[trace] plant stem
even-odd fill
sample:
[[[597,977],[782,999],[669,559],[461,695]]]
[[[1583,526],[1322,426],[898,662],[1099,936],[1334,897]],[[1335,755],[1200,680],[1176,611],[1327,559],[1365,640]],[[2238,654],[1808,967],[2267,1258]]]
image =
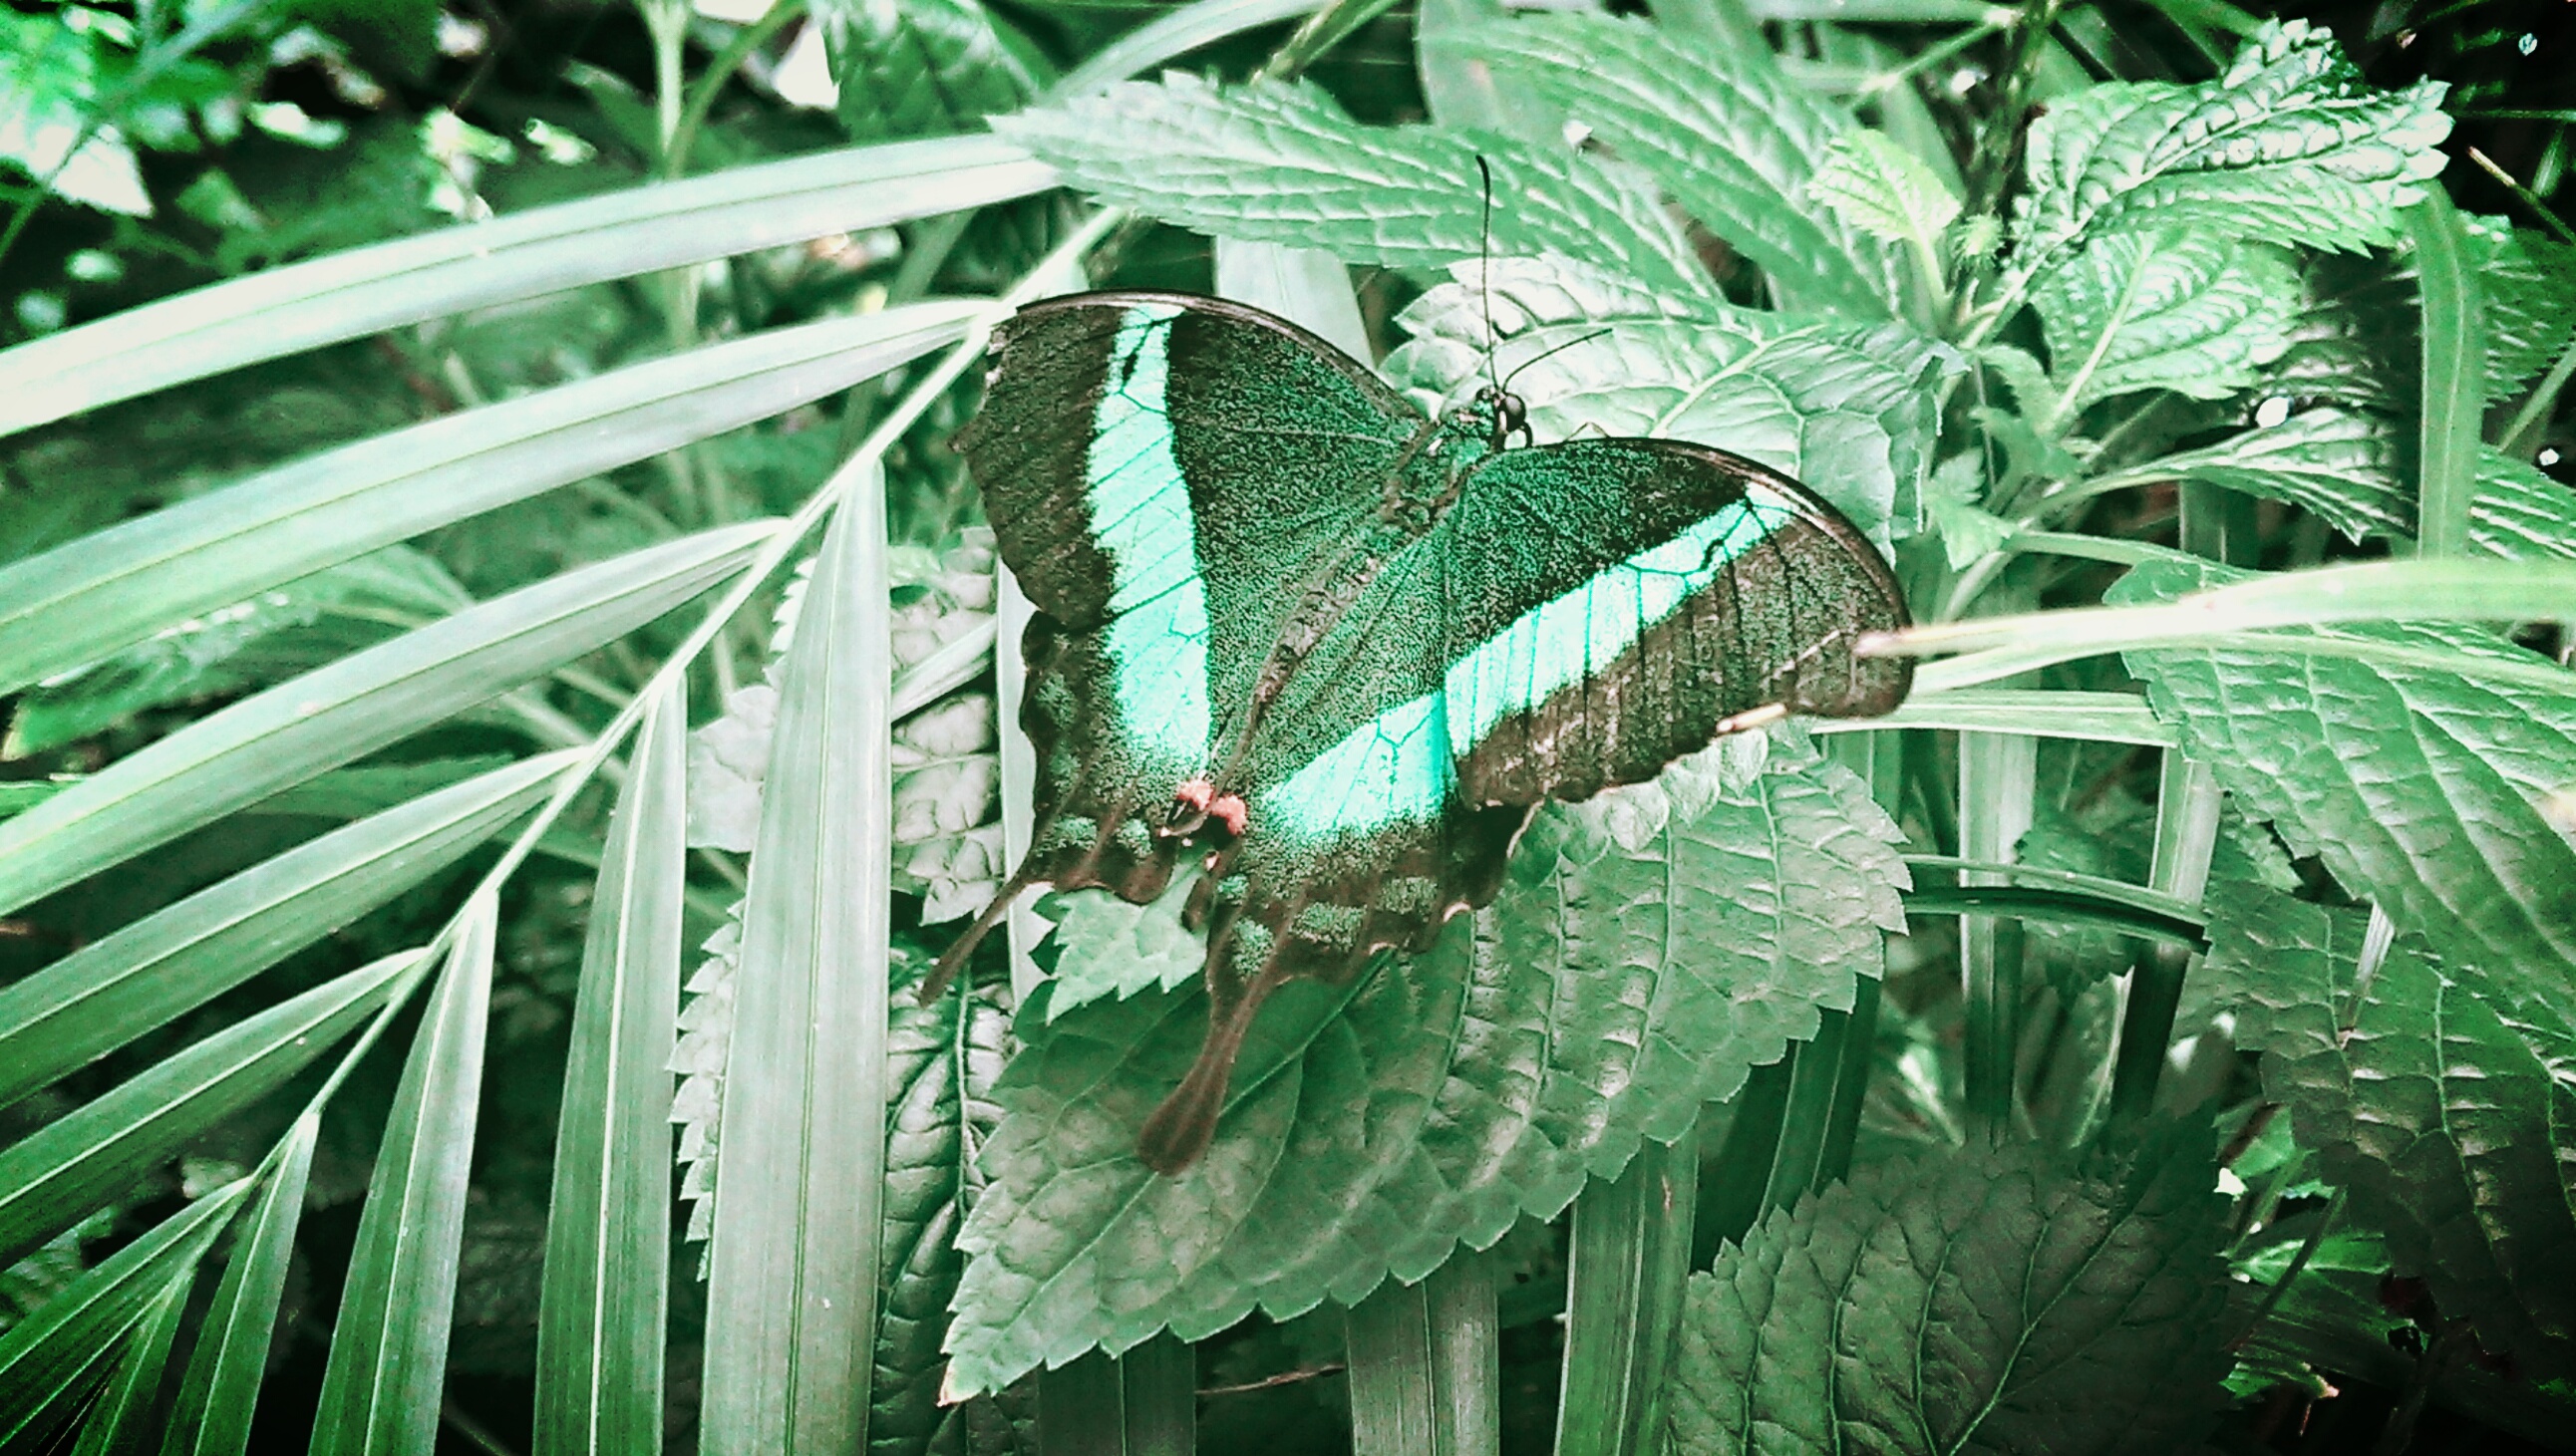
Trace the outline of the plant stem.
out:
[[[1189,1456],[1195,1444],[1195,1349],[1165,1332],[1115,1359],[1095,1351],[1039,1376],[1039,1448],[1043,1456]]]
[[[1589,1182],[1574,1204],[1568,1268],[1568,1313],[1555,1456],[1648,1456],[1661,1448],[1664,1389],[1691,1259],[1700,1166],[1697,1129],[1668,1148],[1649,1139],[1617,1180]]]
[[[1461,1248],[1436,1272],[1416,1286],[1388,1282],[1347,1313],[1353,1456],[1496,1456],[1500,1443],[1497,1317],[1490,1265],[1483,1256]]]

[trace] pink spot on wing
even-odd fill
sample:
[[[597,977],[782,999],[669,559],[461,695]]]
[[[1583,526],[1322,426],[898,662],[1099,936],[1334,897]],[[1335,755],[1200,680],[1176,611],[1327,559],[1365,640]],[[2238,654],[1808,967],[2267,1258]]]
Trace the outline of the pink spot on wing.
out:
[[[1239,836],[1244,832],[1248,819],[1248,807],[1242,798],[1233,794],[1226,794],[1215,798],[1206,806],[1209,813],[1224,822],[1231,834]]]

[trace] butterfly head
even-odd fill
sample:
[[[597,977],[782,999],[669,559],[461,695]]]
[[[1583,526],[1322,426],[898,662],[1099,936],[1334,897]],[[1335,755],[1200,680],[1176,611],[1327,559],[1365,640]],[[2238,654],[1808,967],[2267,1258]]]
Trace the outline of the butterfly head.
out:
[[[1467,401],[1448,410],[1440,419],[1440,438],[1434,441],[1432,451],[1454,477],[1484,458],[1505,449],[1516,434],[1524,445],[1533,440],[1524,402],[1516,395],[1487,384]]]

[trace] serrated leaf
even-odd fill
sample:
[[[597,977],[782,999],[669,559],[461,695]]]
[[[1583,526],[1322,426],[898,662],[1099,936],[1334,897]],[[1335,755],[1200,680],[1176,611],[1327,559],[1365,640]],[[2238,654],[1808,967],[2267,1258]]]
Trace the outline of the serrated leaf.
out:
[[[487,892],[475,897],[458,915],[453,940],[412,1041],[379,1146],[332,1332],[309,1456],[361,1456],[380,1451],[427,1453],[434,1446],[444,1388],[483,1064],[498,912],[497,899]]]
[[[2464,965],[2522,968],[2533,987],[2555,989],[2576,978],[2576,845],[2552,827],[2543,809],[2576,778],[2576,699],[2516,683],[2421,667],[2300,653],[2301,638],[2354,640],[2423,650],[2452,659],[2543,660],[2468,627],[2353,623],[2285,633],[2279,649],[2177,649],[2129,652],[2127,664],[2145,683],[2156,715],[2178,728],[2183,748],[2256,816],[2269,819],[2295,854],[2317,855],[2347,892],[2382,905],[2400,929],[2423,933]],[[2167,599],[2245,576],[2212,564],[2160,557],[2137,567],[2105,596],[2115,604]]]
[[[2045,1451],[2057,1456],[2157,1455],[2192,1448],[2221,1408],[2224,1202],[2211,1191],[2215,1171],[2205,1135],[2164,1138],[2129,1167],[2074,1167],[2034,1143],[1924,1153],[1880,1164],[1772,1216],[1690,1284],[1674,1380],[1672,1438],[1676,1449],[1712,1453],[1986,1453]]]
[[[1538,148],[1506,137],[1420,127],[1374,128],[1356,124],[1314,86],[1263,82],[1224,89],[1175,73],[1159,84],[1127,83],[1064,104],[995,119],[995,130],[1057,166],[1072,184],[1118,206],[1198,231],[1327,250],[1347,261],[1432,267],[1487,254],[1478,158],[1490,166],[1496,186],[1489,251],[1598,259],[1653,288],[1703,298],[1715,291],[1682,234],[1643,179],[1620,165]]]
[[[2472,544],[2489,555],[2517,560],[2551,556],[2576,560],[2576,492],[2528,463],[2482,446],[2479,463],[2479,493],[2471,506],[2470,537]]]
[[[1835,136],[1807,185],[1808,193],[1852,227],[1877,239],[1909,246],[1926,258],[1939,260],[1943,235],[1961,210],[1961,202],[1932,170],[1883,133],[1858,128]]]
[[[1077,893],[1051,897],[1041,912],[1055,927],[1040,951],[1042,959],[1052,947],[1055,970],[1045,984],[1042,1018],[1051,1023],[1074,1009],[1105,998],[1125,999],[1146,990],[1176,991],[1194,984],[1206,962],[1206,942],[1181,924],[1181,911],[1200,876],[1194,872],[1176,874],[1163,895],[1149,905],[1135,905],[1114,895]]]
[[[1911,532],[1934,437],[1933,384],[1953,367],[1950,354],[1902,325],[1869,326],[1732,309],[1720,304],[1657,302],[1582,265],[1505,258],[1490,268],[1492,321],[1503,340],[1493,364],[1510,374],[1541,440],[1569,438],[1579,430],[1694,440],[1755,458],[1812,485],[1880,544]],[[1485,274],[1470,265],[1417,301],[1399,320],[1412,336],[1385,360],[1386,372],[1401,384],[1445,397],[1486,378]]]
[[[2196,480],[2264,499],[2288,502],[2309,509],[2351,540],[2410,534],[2414,505],[2399,476],[2399,444],[2385,419],[2347,410],[2317,407],[2290,416],[2278,424],[2245,431],[2202,449],[2170,456],[2121,474],[2133,478]]]
[[[191,1139],[269,1093],[328,1050],[378,1007],[417,958],[407,951],[363,966],[206,1037],[0,1152],[0,1268],[11,1263],[130,1185],[145,1169],[174,1154]]]
[[[1561,14],[1483,23],[1425,37],[1426,52],[1438,49],[1514,83],[1581,125],[1619,156],[1645,169],[1694,218],[1757,263],[1791,301],[1868,317],[1887,318],[1902,295],[1897,262],[1886,247],[1859,233],[1807,189],[1833,139],[1852,130],[1849,117],[1783,74],[1769,48],[1711,45],[1636,18]],[[1498,194],[1497,220],[1510,203]]]
[[[197,721],[0,825],[0,906],[20,906],[276,791],[383,747],[657,618],[738,569],[772,535],[774,523],[754,522],[705,531],[537,582],[278,686]]]
[[[2096,239],[2046,275],[2032,293],[2049,345],[2052,374],[2068,402],[2057,407],[2068,415],[2097,400],[2151,388],[2169,389],[2194,398],[2218,399],[2254,385],[2259,367],[2282,356],[2300,299],[2297,273],[2282,251],[2210,231],[2188,229],[2120,234]]]
[[[97,1378],[121,1335],[147,1316],[173,1279],[185,1276],[226,1225],[250,1186],[244,1179],[188,1205],[84,1273],[35,1312],[0,1335],[0,1448],[45,1449],[47,1428],[58,1428]]]
[[[719,1124],[724,1160],[716,1171],[710,1251],[701,1449],[721,1453],[846,1452],[863,1438],[869,1407],[883,1157],[890,920],[889,757],[892,664],[882,475],[871,471],[836,510],[778,677],[781,695],[776,741],[752,863]]]
[[[163,1456],[244,1456],[290,1266],[319,1127],[319,1115],[308,1111],[290,1128],[246,1218],[196,1338],[194,1350],[173,1405]]]
[[[681,963],[681,909],[686,880],[684,829],[686,700],[684,680],[677,680],[647,708],[630,760],[630,774],[612,815],[590,911],[563,1083],[537,1327],[535,1450],[543,1456],[612,1452],[651,1456],[662,1448],[665,1326],[668,1305],[670,1174],[667,1114]]]
[[[2500,962],[2495,970],[2436,953],[2426,936],[2401,932],[2364,986],[2356,978],[2369,916],[2253,891],[2237,894],[2214,930],[2208,975],[2243,999],[2237,1041],[2264,1054],[2265,1093],[2291,1108],[2300,1142],[2322,1154],[2324,1176],[2347,1189],[2355,1222],[2383,1232],[2399,1270],[2426,1278],[2444,1315],[2470,1317],[2487,1349],[2511,1353],[2529,1374],[2546,1377],[2576,1371],[2576,1134],[2575,1024],[2560,988],[2538,985],[2531,968]]]
[[[1133,1154],[1138,1129],[1193,1057],[1207,1014],[1196,990],[1091,1003],[1030,1035],[999,1091],[1005,1118],[986,1156],[992,1183],[960,1239],[971,1256],[949,1341],[951,1394],[993,1389],[1039,1363],[1060,1363],[1096,1345],[1119,1353],[1167,1326],[1184,1339],[1204,1337],[1254,1309],[1289,1318],[1328,1298],[1353,1304],[1389,1277],[1417,1282],[1461,1245],[1487,1247],[1525,1214],[1552,1217],[1593,1177],[1615,1176],[1646,1137],[1669,1143],[1791,1040],[1814,1034],[1821,1008],[1848,1008],[1856,977],[1879,974],[1883,931],[1901,926],[1894,828],[1854,776],[1789,739],[1762,764],[1729,776],[1724,747],[1675,767],[1656,783],[1541,812],[1513,859],[1512,884],[1492,909],[1457,920],[1431,952],[1390,960],[1346,988],[1291,982],[1253,1028],[1211,1153],[1178,1177],[1156,1177]]]
[[[1015,110],[1041,94],[1054,78],[1052,66],[1028,39],[977,0],[828,0],[816,9],[838,91],[838,116],[851,140],[862,142],[942,135],[970,129],[987,116]]]
[[[2568,303],[2576,294],[2576,244],[2563,243],[2531,230],[2513,228],[2506,219],[2463,213],[2457,215],[2470,264],[2482,283],[2486,333],[2488,399],[2499,400],[2553,362],[2576,334],[2576,313]]]
[[[1945,556],[1953,571],[1959,571],[1997,550],[2016,533],[2016,526],[1979,506],[1980,492],[1976,477],[1983,464],[1978,452],[1967,452],[1942,463],[1925,485],[1922,496],[1926,521],[1940,538]]]
[[[702,958],[685,987],[688,997],[677,1019],[678,1035],[669,1067],[682,1078],[673,1098],[669,1120],[678,1127],[677,1159],[680,1171],[680,1195],[690,1211],[683,1239],[703,1243],[712,1231],[712,1204],[725,1071],[729,1061],[739,981],[743,903],[736,901],[726,919],[701,946]]]
[[[2451,126],[2439,107],[2444,84],[2427,81],[2394,93],[2368,88],[2324,28],[2297,20],[2270,24],[2246,43],[2222,78],[2195,86],[2152,83],[2098,85],[2055,104],[2032,125],[2027,142],[2027,189],[2014,208],[2014,241],[2025,268],[2085,239],[2132,231],[2196,227],[2230,236],[2348,251],[2395,241],[2398,209],[2415,201],[2445,160],[2436,148]]]
[[[966,1408],[938,1405],[949,1306],[966,1262],[955,1235],[984,1180],[975,1159],[1002,1116],[991,1094],[1009,1053],[1009,1017],[984,995],[964,988],[962,984],[927,1008],[905,995],[894,1002],[888,1047],[889,1088],[881,1299],[868,1445],[871,1456],[926,1456],[958,1440],[969,1418]]]
[[[298,846],[127,926],[0,990],[0,1106],[182,1015],[434,875],[530,808],[579,753],[570,749],[496,770]]]

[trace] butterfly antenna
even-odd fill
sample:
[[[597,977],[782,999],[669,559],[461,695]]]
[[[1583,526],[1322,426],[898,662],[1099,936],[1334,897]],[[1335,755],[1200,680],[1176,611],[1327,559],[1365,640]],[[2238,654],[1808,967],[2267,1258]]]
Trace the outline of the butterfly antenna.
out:
[[[1482,216],[1480,226],[1480,298],[1487,341],[1487,368],[1497,394],[1504,392],[1506,381],[1497,376],[1496,357],[1499,343],[1491,311],[1491,224],[1493,205],[1493,180],[1488,160],[1480,153],[1476,158],[1482,181]]]
[[[1555,354],[1578,346],[1609,334],[1612,330],[1605,327],[1550,348],[1523,362],[1497,384],[1498,391],[1507,392],[1511,381],[1528,368]]]

